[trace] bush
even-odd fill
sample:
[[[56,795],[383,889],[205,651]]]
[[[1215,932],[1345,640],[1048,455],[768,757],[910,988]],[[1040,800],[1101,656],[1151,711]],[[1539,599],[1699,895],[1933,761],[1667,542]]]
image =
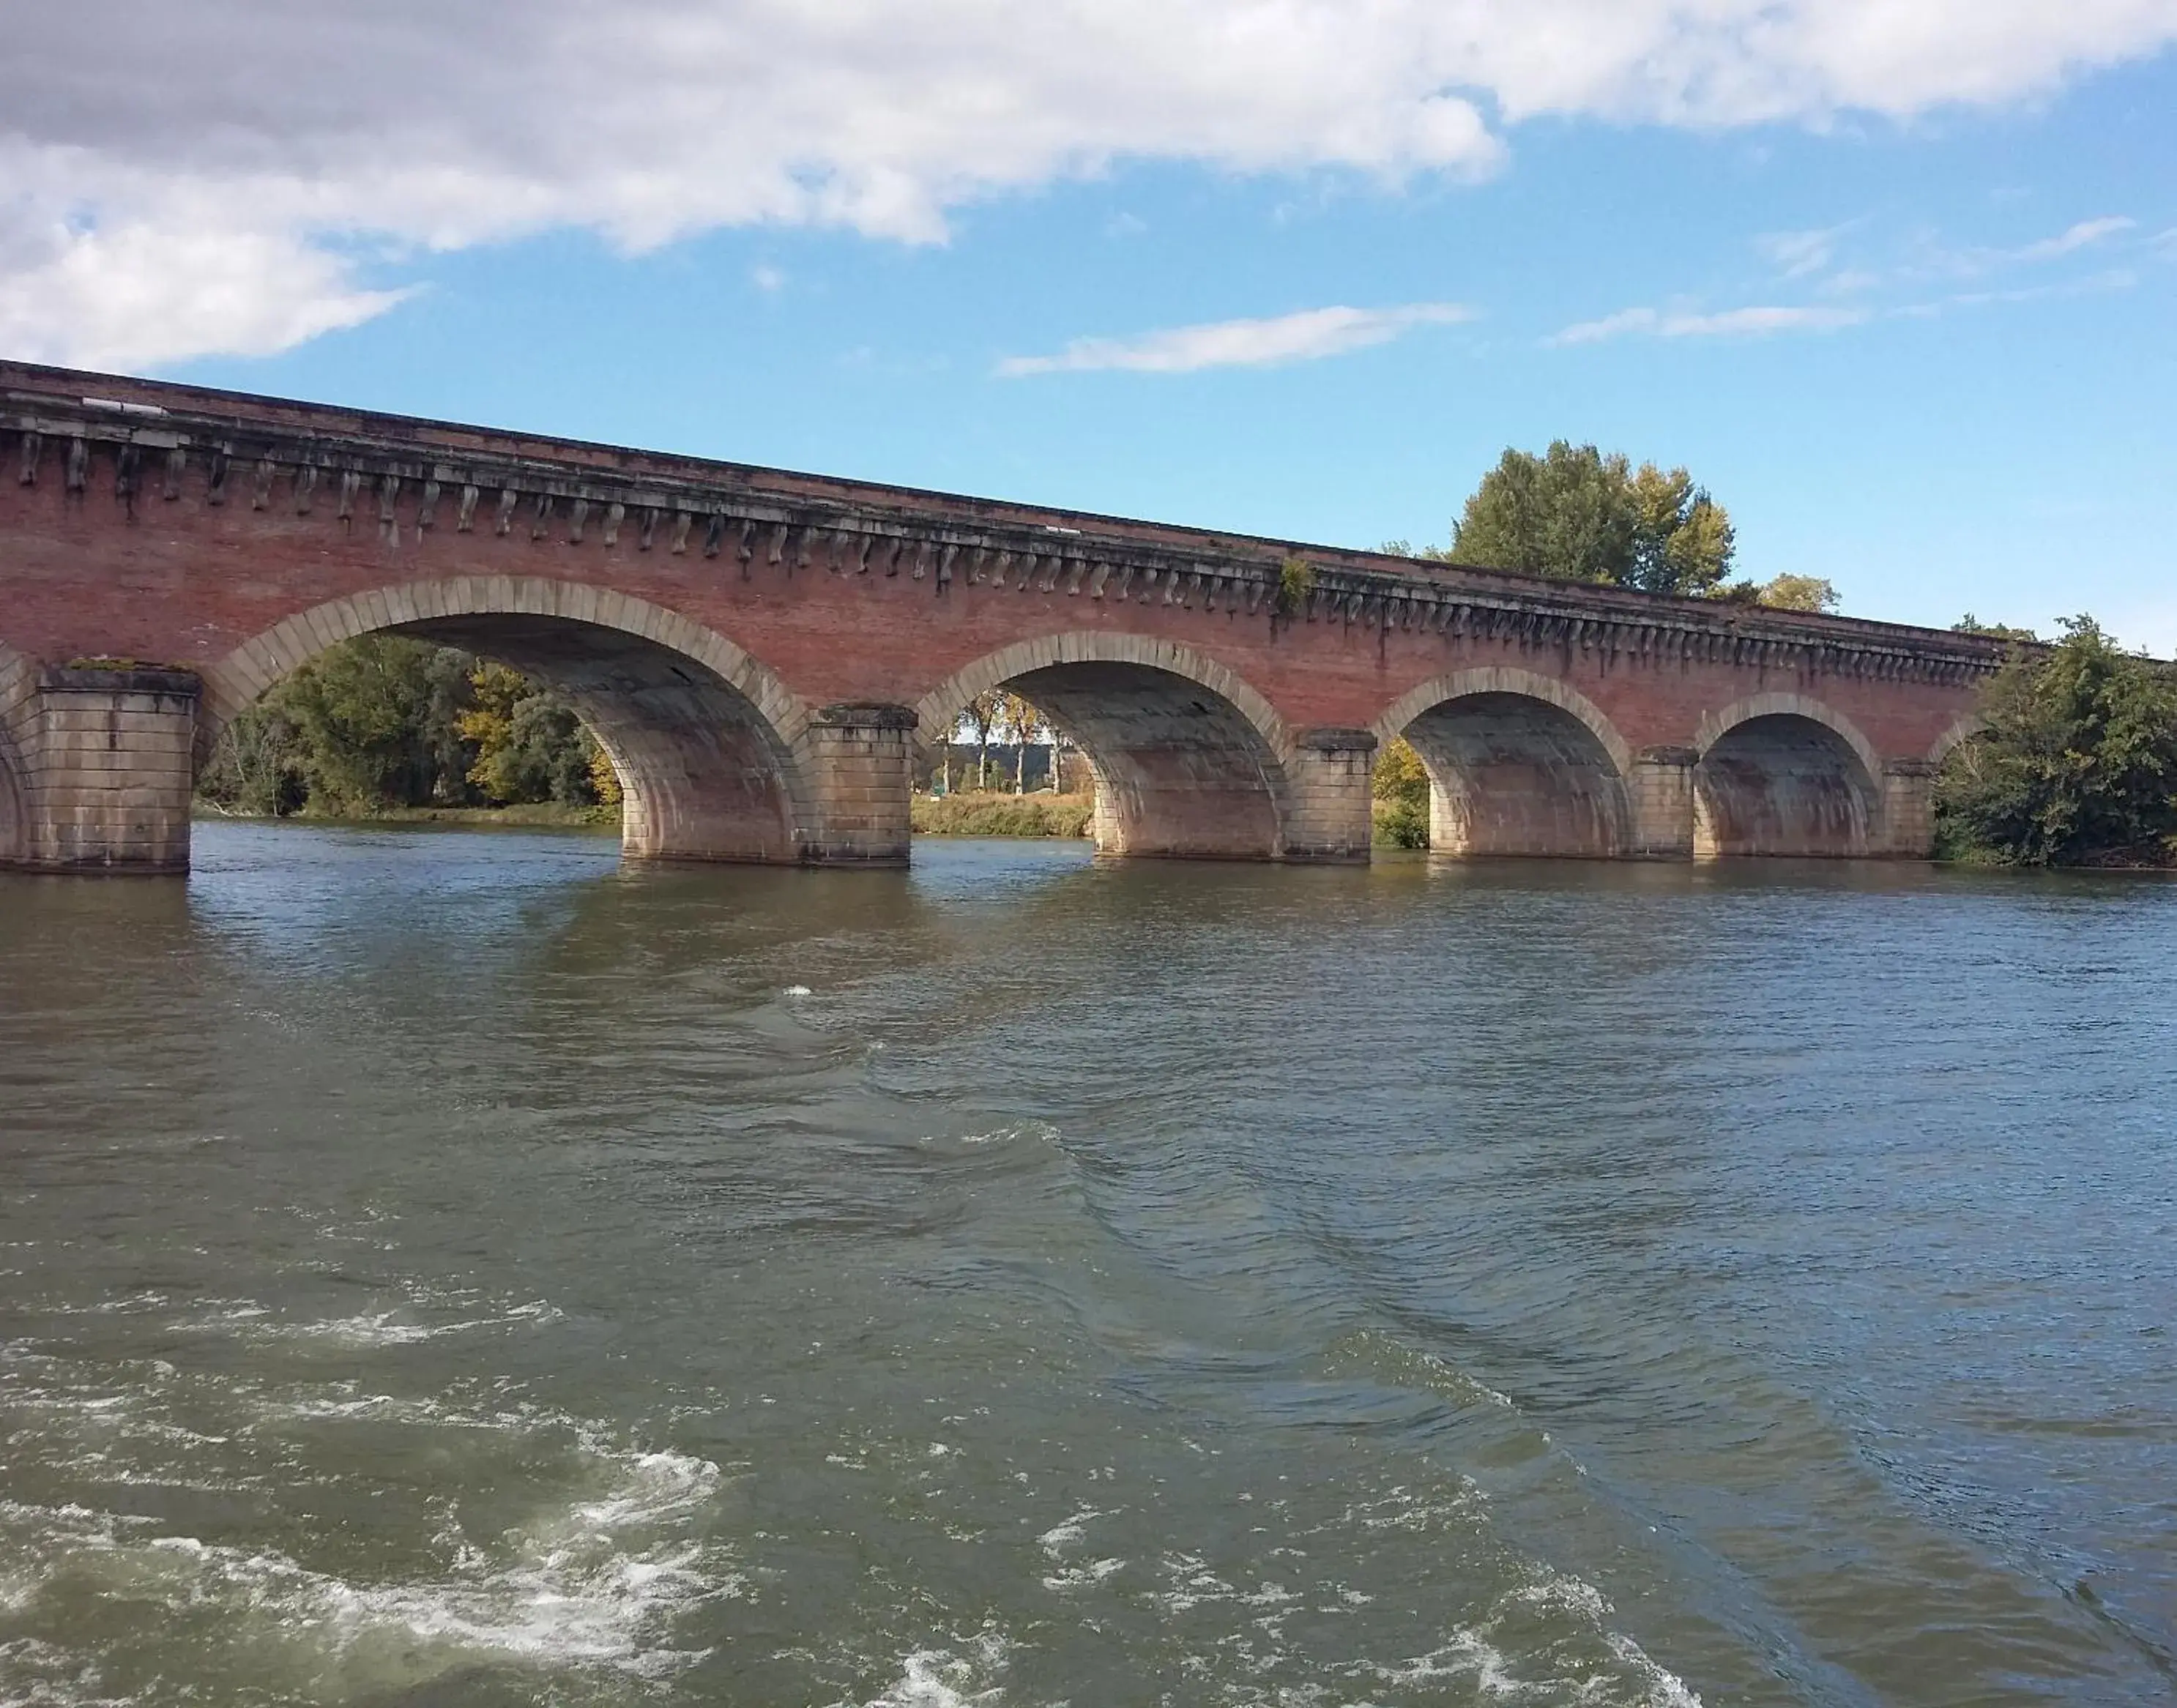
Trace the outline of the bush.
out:
[[[1374,806],[1373,834],[1378,845],[1404,849],[1426,849],[1429,845],[1429,818],[1426,802],[1418,806],[1406,801],[1386,802],[1378,800]]]
[[[2065,639],[2038,655],[2017,651],[1984,692],[1983,728],[1952,751],[1939,779],[1936,794],[1938,852],[1945,858],[2031,865],[2167,864],[2177,834],[2177,681],[2167,668],[2120,650],[2089,617],[2066,620]]]
[[[1374,840],[1381,845],[1404,849],[1426,849],[1428,845],[1430,781],[1418,752],[1402,737],[1395,737],[1379,751],[1374,767],[1372,786],[1374,800]]]

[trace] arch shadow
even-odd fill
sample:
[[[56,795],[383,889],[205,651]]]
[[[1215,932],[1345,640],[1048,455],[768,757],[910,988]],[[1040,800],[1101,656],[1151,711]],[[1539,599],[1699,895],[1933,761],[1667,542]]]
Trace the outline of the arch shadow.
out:
[[[1403,735],[1418,753],[1431,780],[1430,847],[1454,854],[1610,859],[1624,854],[1633,841],[1629,747],[1605,714],[1579,692],[1555,679],[1513,667],[1480,667],[1449,674],[1419,685],[1393,703],[1373,726],[1379,741]]]
[[[1764,856],[1841,858],[1868,856],[1882,844],[1881,761],[1863,733],[1820,700],[1798,694],[1772,693],[1748,697],[1704,718],[1696,738],[1700,757],[1694,772],[1694,852],[1697,858]]]
[[[962,707],[977,694],[1002,686],[1033,703],[1085,756],[1096,786],[1094,835],[1099,852],[1178,858],[1269,859],[1283,856],[1292,808],[1293,734],[1265,698],[1225,666],[1178,642],[1080,630],[1015,643],[974,660],[923,697],[916,706],[919,741],[926,751],[947,740]]]
[[[623,783],[623,852],[639,857],[791,863],[802,858],[817,823],[805,750],[810,711],[769,669],[717,633],[665,608],[619,592],[547,578],[459,577],[369,591],[299,612],[234,650],[205,672],[199,761],[225,724],[279,680],[329,647],[367,633],[389,633],[451,647],[501,662],[548,685],[571,705],[607,751]]]

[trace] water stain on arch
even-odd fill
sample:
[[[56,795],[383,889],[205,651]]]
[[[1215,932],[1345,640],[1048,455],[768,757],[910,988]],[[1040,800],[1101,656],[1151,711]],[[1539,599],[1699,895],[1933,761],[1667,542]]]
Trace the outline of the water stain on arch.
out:
[[[0,739],[0,868],[19,864],[29,859],[30,829],[27,807],[19,776],[19,767],[3,737]]]
[[[1698,858],[1765,856],[1840,858],[1868,855],[1879,843],[1881,813],[1878,762],[1864,736],[1832,709],[1805,696],[1780,694],[1754,696],[1705,720],[1700,733],[1700,759],[1694,773],[1694,852]]]
[[[238,649],[207,674],[207,722],[211,730],[325,646],[368,632],[394,633],[499,660],[549,685],[572,705],[610,756],[624,786],[623,851],[638,857],[789,863],[802,858],[812,816],[798,744],[807,733],[808,712],[767,670],[715,632],[646,602],[574,584],[539,579],[466,578],[361,595],[299,614]]]
[[[1552,679],[1510,668],[1483,668],[1454,674],[1414,690],[1389,708],[1376,725],[1379,739],[1403,735],[1418,753],[1431,779],[1430,846],[1454,854],[1565,858],[1612,858],[1629,847],[1631,825],[1626,745],[1604,715],[1582,696]]]
[[[1034,704],[1086,757],[1096,784],[1095,835],[1099,852],[1156,857],[1270,859],[1284,854],[1292,738],[1269,701],[1229,669],[1176,642],[1086,632],[1052,636],[1001,649],[963,668],[917,705],[921,741],[928,748],[946,741],[962,707],[976,694],[1002,686]]]
[[[16,727],[33,708],[37,674],[28,658],[0,642],[0,867],[25,862],[30,859],[32,838],[28,798],[29,773],[16,734]]]

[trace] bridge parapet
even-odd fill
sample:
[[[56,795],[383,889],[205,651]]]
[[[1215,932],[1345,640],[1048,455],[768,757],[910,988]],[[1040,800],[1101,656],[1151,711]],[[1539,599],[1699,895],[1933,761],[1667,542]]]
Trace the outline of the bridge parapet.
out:
[[[0,361],[0,432],[14,436],[15,477],[25,486],[57,478],[73,494],[103,484],[125,509],[194,496],[208,506],[284,507],[377,533],[390,545],[440,529],[717,560],[744,581],[807,576],[906,577],[940,597],[956,586],[1034,591],[1100,602],[1495,641],[1659,664],[1694,662],[1947,685],[1971,682],[2000,667],[2007,647],[1985,636],[1527,577],[1465,566],[812,476]],[[1307,571],[1295,592],[1284,573],[1295,562]]]

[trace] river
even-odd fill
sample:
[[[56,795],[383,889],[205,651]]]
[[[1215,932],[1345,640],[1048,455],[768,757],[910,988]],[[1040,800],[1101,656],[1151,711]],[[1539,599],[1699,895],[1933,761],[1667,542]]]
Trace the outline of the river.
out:
[[[2139,1703],[2177,1688],[2177,884],[1792,862],[1688,867],[1385,859],[1370,870],[1097,864],[1074,844],[921,843],[911,874],[622,868],[610,842],[582,835],[205,826],[188,882],[0,878],[0,1703],[870,1705]]]

